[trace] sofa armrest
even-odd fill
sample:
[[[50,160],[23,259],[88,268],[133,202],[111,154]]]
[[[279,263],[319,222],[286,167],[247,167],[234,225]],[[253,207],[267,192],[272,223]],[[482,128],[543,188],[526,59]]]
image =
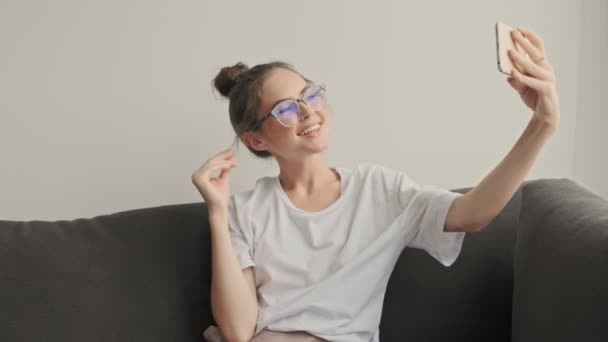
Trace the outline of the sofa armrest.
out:
[[[514,341],[608,341],[608,201],[596,195],[569,179],[543,179],[526,182],[523,189],[520,216],[520,225],[517,234],[514,259],[514,287],[512,321],[512,336]]]

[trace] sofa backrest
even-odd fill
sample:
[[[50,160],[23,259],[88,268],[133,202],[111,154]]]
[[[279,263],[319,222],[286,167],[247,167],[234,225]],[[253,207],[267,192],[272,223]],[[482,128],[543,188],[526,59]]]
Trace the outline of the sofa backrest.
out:
[[[55,221],[0,221],[0,341],[201,341],[202,331],[214,322],[210,308],[210,241],[207,212],[204,203],[187,203],[139,209],[82,219]],[[391,277],[386,294],[380,333],[382,341],[403,341],[405,337],[412,341],[467,340],[510,341],[511,303],[513,288],[513,250],[518,219],[520,195],[519,190],[502,213],[483,232],[466,234],[459,259],[446,268],[421,249],[405,248]],[[463,193],[469,189],[454,190]]]
[[[434,259],[424,250],[406,247],[400,257],[391,276],[386,293],[380,330],[381,341],[511,341],[511,322],[513,283],[513,258],[521,199],[521,187],[498,216],[490,223],[488,227],[480,232],[466,234],[461,251],[456,261],[449,267],[444,266]],[[470,188],[452,190],[461,193],[469,192]]]

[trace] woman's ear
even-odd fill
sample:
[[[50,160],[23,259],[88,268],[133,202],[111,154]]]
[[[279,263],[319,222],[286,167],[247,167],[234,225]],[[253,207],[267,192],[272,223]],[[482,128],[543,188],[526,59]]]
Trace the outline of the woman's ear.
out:
[[[245,144],[245,145],[258,151],[263,151],[267,150],[267,146],[265,142],[262,140],[260,138],[256,132],[248,131],[243,133],[242,133],[240,138]]]

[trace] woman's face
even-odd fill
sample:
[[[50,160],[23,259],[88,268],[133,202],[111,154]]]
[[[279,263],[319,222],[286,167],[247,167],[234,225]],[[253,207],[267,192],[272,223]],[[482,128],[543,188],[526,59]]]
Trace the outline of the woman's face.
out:
[[[320,110],[311,108],[300,100],[298,104],[301,115],[299,121],[296,120],[293,126],[285,127],[274,117],[270,117],[263,121],[257,130],[245,133],[243,137],[246,143],[255,149],[268,151],[278,158],[289,160],[299,160],[306,156],[324,151],[328,145],[328,117],[326,108]],[[277,103],[285,99],[298,99],[310,85],[298,74],[290,70],[282,68],[275,68],[270,74],[262,85],[260,109],[258,116],[259,121],[265,117],[274,107]],[[305,129],[316,124],[320,125],[319,131],[309,134],[301,134]]]

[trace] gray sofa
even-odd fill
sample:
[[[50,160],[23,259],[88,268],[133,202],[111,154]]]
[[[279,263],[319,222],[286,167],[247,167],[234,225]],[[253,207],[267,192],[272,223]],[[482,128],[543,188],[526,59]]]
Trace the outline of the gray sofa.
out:
[[[391,277],[385,298],[380,334],[383,341],[608,341],[608,202],[567,179],[542,179],[524,182],[500,215],[483,232],[467,234],[458,260],[450,267],[444,267],[422,250],[405,248]],[[214,323],[210,308],[210,244],[206,207],[200,203],[186,203],[125,211],[96,217],[57,221],[0,221],[0,341],[110,341],[115,342],[130,341],[202,341],[203,330]],[[464,194],[469,188],[453,190]]]

